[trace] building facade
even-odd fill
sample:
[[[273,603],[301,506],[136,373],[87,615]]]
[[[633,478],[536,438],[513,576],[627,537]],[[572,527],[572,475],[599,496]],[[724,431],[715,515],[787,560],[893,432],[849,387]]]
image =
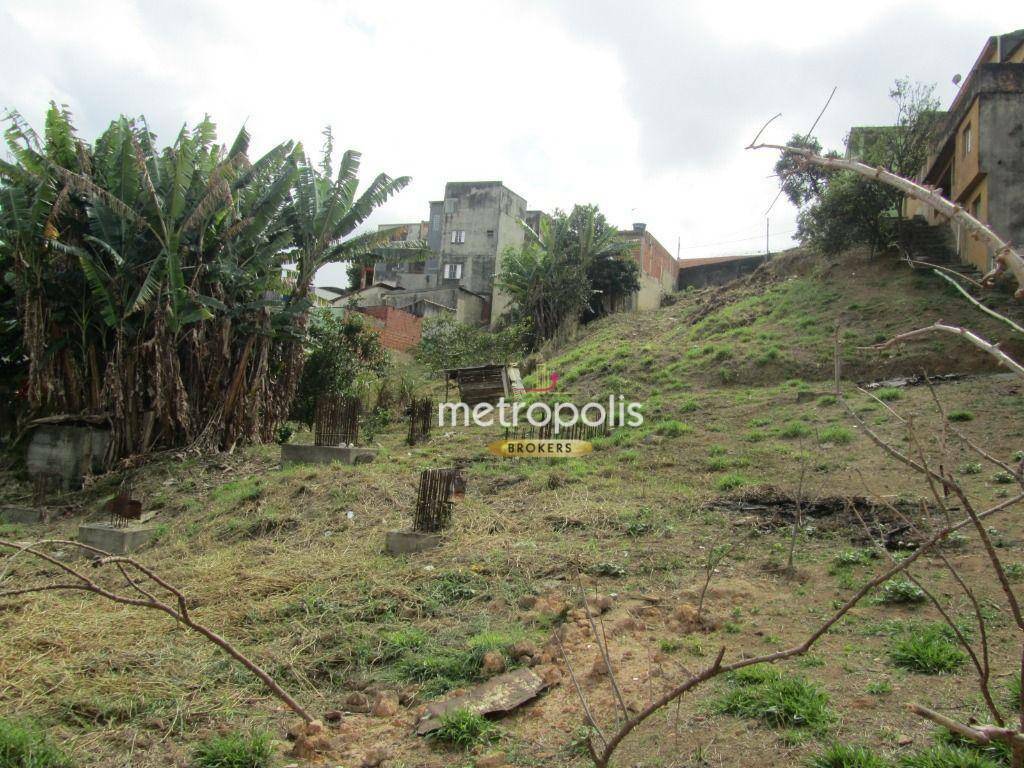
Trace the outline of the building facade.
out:
[[[940,129],[939,137],[917,179],[922,184],[939,188],[942,194],[988,225],[1005,241],[1024,243],[1024,33],[1024,29],[989,38],[950,106]],[[992,268],[994,254],[986,243],[971,238],[955,224],[951,224],[957,252],[961,259],[984,272]],[[903,213],[908,217],[921,216],[934,225],[943,223],[933,210],[914,200],[907,199]]]
[[[675,290],[678,277],[679,263],[670,253],[648,230],[645,223],[634,223],[630,230],[620,230],[618,235],[632,244],[631,252],[640,269],[639,279],[640,289],[627,302],[626,308],[632,310],[646,310],[660,308],[663,295]]]

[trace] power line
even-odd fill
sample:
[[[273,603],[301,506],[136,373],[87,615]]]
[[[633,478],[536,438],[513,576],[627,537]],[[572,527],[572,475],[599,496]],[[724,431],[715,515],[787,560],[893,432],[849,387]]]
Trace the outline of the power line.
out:
[[[754,236],[750,237],[704,244],[698,245],[694,245],[681,248],[680,250],[690,250],[716,246],[761,239],[762,235],[759,234]],[[777,237],[795,233],[798,229],[794,229],[783,232],[774,233],[770,236]]]

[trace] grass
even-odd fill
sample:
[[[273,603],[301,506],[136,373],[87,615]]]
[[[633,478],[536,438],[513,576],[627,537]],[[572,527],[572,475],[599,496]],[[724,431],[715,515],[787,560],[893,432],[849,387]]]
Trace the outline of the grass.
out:
[[[430,734],[431,739],[467,750],[493,742],[498,736],[498,730],[496,726],[481,715],[464,709],[459,709],[444,714],[441,719],[441,726]]]
[[[677,437],[687,434],[693,430],[690,426],[678,420],[671,419],[659,422],[654,425],[654,433],[660,436],[671,437]]]
[[[51,743],[48,737],[34,725],[5,718],[0,718],[0,768],[70,768],[73,764],[69,757],[58,747]]]
[[[967,660],[967,655],[957,644],[949,627],[943,624],[933,624],[923,627],[916,627],[906,634],[893,640],[889,649],[889,657],[896,666],[915,672],[925,674],[947,674],[957,671]]]
[[[809,759],[806,765],[810,768],[889,768],[892,764],[865,746],[853,746],[835,743],[831,745]]]
[[[901,768],[1005,768],[1006,764],[993,759],[973,749],[941,744],[925,750],[920,751],[901,757],[897,765]]]
[[[904,397],[904,392],[902,389],[895,387],[882,387],[875,391],[875,395],[880,401],[889,402],[899,400]]]
[[[719,477],[715,483],[715,489],[725,492],[734,490],[745,485],[749,482],[748,478],[740,473],[730,472]]]
[[[973,420],[974,416],[971,411],[963,410],[953,410],[948,413],[947,417],[950,422],[968,422]]]
[[[265,768],[270,765],[272,752],[270,736],[265,733],[257,733],[249,735],[236,733],[213,738],[202,743],[194,750],[192,765],[196,768]]]
[[[800,677],[782,673],[771,666],[758,665],[740,670],[727,676],[728,690],[711,702],[713,712],[762,721],[775,728],[805,728],[815,732],[823,732],[836,718],[830,708],[827,694],[816,685]]]
[[[819,436],[819,442],[825,444],[846,445],[852,442],[854,434],[849,428],[838,425],[833,425],[822,430]]]
[[[881,604],[896,605],[913,605],[925,602],[926,596],[922,589],[907,579],[895,578],[884,583],[881,587],[876,601]]]

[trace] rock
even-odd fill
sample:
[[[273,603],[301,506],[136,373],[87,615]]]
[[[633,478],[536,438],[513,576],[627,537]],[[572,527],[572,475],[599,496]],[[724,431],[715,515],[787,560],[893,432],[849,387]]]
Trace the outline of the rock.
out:
[[[399,712],[399,699],[395,694],[386,692],[378,695],[378,696],[372,707],[372,714],[376,717],[393,717]]]
[[[489,651],[484,654],[481,663],[481,669],[483,673],[491,675],[495,674],[499,674],[505,671],[505,661],[504,657],[501,653],[494,651]]]
[[[369,698],[363,693],[357,692],[353,692],[346,698],[344,707],[348,711],[358,713],[366,713],[370,711],[371,706]]]
[[[602,614],[610,610],[613,606],[614,602],[610,596],[604,595],[598,595],[589,599],[590,608],[593,613]]]
[[[303,725],[302,731],[296,735],[295,742],[290,754],[294,757],[304,760],[312,760],[318,756],[328,754],[333,751],[333,741],[329,734],[325,731],[322,724],[318,720]]]
[[[913,738],[907,735],[901,735],[897,741],[898,746],[903,747],[910,746],[913,742]]]
[[[510,655],[517,660],[526,657],[532,657],[538,654],[538,650],[536,644],[528,640],[524,640],[513,644],[510,650]]]
[[[546,685],[550,687],[557,685],[562,681],[563,677],[559,668],[554,665],[550,665],[539,670],[541,678]]]
[[[333,723],[339,722],[343,717],[343,713],[338,710],[330,710],[324,713],[324,719],[326,722]]]
[[[376,747],[369,750],[364,756],[361,763],[361,768],[377,768],[383,764],[389,756],[389,751],[382,747]]]
[[[608,667],[603,658],[599,657],[595,659],[590,672],[590,675],[594,677],[600,677],[608,674]]]

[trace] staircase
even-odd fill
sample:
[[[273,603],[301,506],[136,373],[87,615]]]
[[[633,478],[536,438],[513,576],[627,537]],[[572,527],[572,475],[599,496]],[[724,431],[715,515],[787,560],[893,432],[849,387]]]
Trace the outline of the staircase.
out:
[[[974,265],[962,263],[957,256],[952,230],[946,225],[931,225],[922,217],[918,216],[911,219],[900,219],[897,224],[896,241],[898,248],[911,260],[913,268],[923,270],[930,269],[929,264],[943,267],[977,281],[982,275]]]

